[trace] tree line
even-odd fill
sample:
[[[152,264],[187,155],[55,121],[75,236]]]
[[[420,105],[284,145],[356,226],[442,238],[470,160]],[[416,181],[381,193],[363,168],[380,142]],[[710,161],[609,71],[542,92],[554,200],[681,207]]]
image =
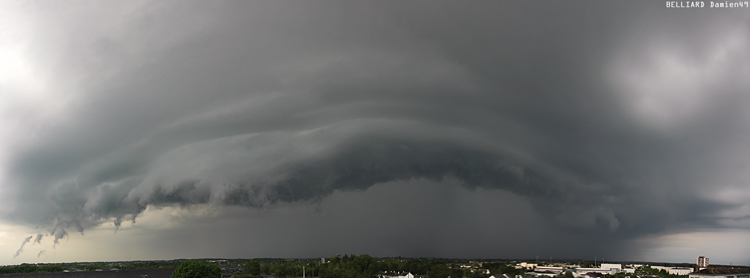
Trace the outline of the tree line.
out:
[[[373,278],[386,271],[399,272],[409,272],[415,275],[427,275],[431,278],[462,277],[475,278],[486,278],[493,274],[507,274],[511,277],[517,274],[523,274],[524,270],[515,269],[513,265],[499,262],[495,263],[485,264],[484,268],[489,269],[490,275],[450,266],[460,261],[455,260],[435,259],[401,259],[391,258],[378,260],[368,255],[348,255],[333,257],[323,264],[318,260],[265,260],[255,260],[245,263],[245,273],[234,277],[243,277],[256,276],[262,274],[271,274],[278,278],[293,277],[303,277],[303,270],[306,277],[335,278]]]
[[[146,261],[142,262],[131,262],[126,265],[112,264],[88,264],[64,265],[45,265],[23,264],[16,266],[0,267],[0,274],[30,273],[61,272],[70,269],[79,269],[87,271],[93,271],[97,269],[106,268],[131,269],[162,268],[176,268],[181,262],[179,261]]]

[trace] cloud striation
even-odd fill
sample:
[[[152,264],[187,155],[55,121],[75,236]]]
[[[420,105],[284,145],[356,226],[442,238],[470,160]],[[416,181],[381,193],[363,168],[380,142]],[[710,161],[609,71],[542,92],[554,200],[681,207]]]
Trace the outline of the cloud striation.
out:
[[[396,3],[168,2],[160,4],[99,4],[58,13],[30,6],[28,13],[40,19],[37,35],[16,35],[33,47],[18,53],[42,83],[30,83],[20,75],[6,81],[2,92],[36,92],[40,98],[8,98],[0,117],[9,137],[3,140],[3,189],[9,197],[1,216],[5,221],[51,227],[35,237],[34,244],[49,236],[56,245],[72,231],[81,232],[106,222],[114,223],[116,232],[124,221],[134,221],[149,207],[232,206],[259,208],[301,202],[319,203],[335,192],[364,191],[375,185],[397,181],[438,182],[457,179],[463,188],[509,191],[530,201],[535,211],[564,231],[604,237],[619,242],[650,234],[668,233],[676,228],[750,228],[750,210],[737,196],[750,196],[747,187],[747,111],[750,68],[748,24],[709,29],[748,20],[748,15],[732,11],[696,11],[690,18],[643,3],[544,3]],[[34,52],[46,45],[61,46],[44,55]],[[55,32],[78,35],[75,40],[54,36]],[[694,33],[696,25],[716,32]]]

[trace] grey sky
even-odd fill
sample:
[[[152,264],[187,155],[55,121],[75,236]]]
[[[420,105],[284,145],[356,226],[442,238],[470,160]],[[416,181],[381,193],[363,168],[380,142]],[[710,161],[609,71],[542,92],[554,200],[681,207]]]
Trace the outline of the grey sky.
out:
[[[750,17],[747,9],[667,9],[663,2],[510,2],[500,1],[462,2],[204,1],[78,2],[70,4],[19,1],[2,3],[0,79],[0,229],[0,245],[15,246],[29,236],[37,237],[18,258],[0,257],[2,262],[196,257],[299,257],[357,253],[385,256],[612,258],[626,260],[692,261],[697,255],[713,256],[712,262],[739,262],[750,254],[736,245],[750,241],[749,170]]]

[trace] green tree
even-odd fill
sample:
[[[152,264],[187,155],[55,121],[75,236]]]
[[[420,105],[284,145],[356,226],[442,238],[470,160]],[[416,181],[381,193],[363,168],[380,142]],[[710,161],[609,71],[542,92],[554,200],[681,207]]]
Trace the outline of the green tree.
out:
[[[40,266],[39,269],[40,272],[62,272],[63,270],[63,268],[61,266],[57,265],[46,265],[44,266]]]
[[[172,274],[170,278],[221,278],[221,269],[216,265],[212,265],[196,261],[188,260],[181,263],[175,270]]]
[[[516,269],[514,265],[503,262],[496,262],[494,263],[485,263],[482,267],[489,269],[491,274],[498,276],[502,274],[506,274],[510,277],[514,277],[516,275],[520,275],[525,273],[525,269]]]
[[[437,263],[432,265],[430,272],[430,277],[437,278],[445,278],[451,276],[452,273],[450,268],[446,265],[441,263]]]
[[[593,263],[585,260],[581,260],[577,262],[578,265],[583,268],[588,268],[593,267]]]
[[[556,276],[556,277],[561,278],[574,278],[574,276],[571,271],[567,271],[564,273],[562,273]]]
[[[246,272],[252,275],[256,276],[261,274],[260,262],[256,261],[251,261],[247,263],[245,267]]]
[[[483,273],[479,271],[473,271],[475,272],[470,272],[467,277],[470,278],[487,278],[491,275]]]

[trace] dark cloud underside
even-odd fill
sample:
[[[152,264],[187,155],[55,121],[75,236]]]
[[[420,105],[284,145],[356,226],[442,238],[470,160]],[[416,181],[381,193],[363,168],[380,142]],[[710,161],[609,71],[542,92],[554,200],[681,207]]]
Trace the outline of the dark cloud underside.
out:
[[[40,65],[49,65],[40,74],[60,89],[45,96],[58,105],[48,112],[31,109],[21,131],[9,139],[3,187],[15,200],[3,219],[17,223],[47,226],[55,244],[72,230],[83,231],[105,222],[134,220],[148,208],[183,207],[207,204],[219,207],[277,208],[298,203],[318,204],[335,194],[375,190],[375,184],[394,190],[405,184],[444,186],[449,183],[474,192],[500,192],[499,203],[476,210],[478,220],[511,213],[513,197],[529,202],[527,230],[543,227],[560,240],[594,239],[601,244],[582,249],[604,253],[627,240],[682,229],[707,228],[748,228],[750,210],[737,196],[747,196],[748,131],[746,127],[750,66],[746,47],[750,45],[747,14],[737,10],[667,10],[658,3],[620,2],[554,3],[508,2],[413,2],[323,2],[163,2],[129,6],[123,13],[111,7],[96,7],[102,11],[73,19],[54,7],[56,16],[40,20],[39,35],[27,38],[31,45],[59,44],[49,57],[36,53],[28,54]],[[377,252],[392,254],[471,256],[471,251],[440,247],[440,235],[409,252],[387,245]],[[448,225],[443,236],[458,235],[459,225]],[[353,227],[370,220],[344,217]],[[75,34],[75,40],[56,37],[54,33]],[[479,233],[478,240],[490,240],[495,234]],[[414,229],[428,232],[427,223]]]

